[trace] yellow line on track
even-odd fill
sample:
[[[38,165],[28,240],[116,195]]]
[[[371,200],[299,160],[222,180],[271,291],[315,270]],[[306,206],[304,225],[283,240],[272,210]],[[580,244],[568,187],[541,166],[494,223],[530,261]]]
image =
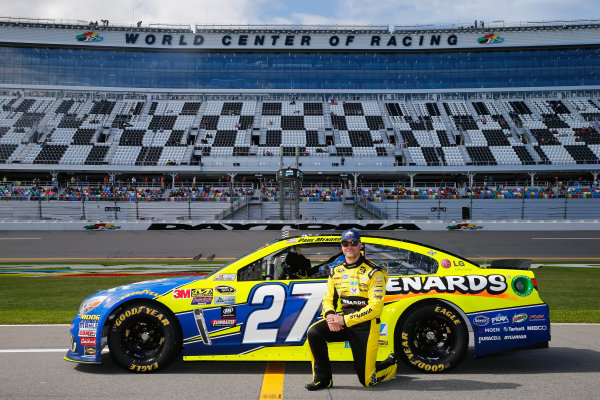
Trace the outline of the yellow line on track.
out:
[[[284,362],[269,362],[266,366],[263,381],[259,398],[260,400],[279,399],[283,399]]]

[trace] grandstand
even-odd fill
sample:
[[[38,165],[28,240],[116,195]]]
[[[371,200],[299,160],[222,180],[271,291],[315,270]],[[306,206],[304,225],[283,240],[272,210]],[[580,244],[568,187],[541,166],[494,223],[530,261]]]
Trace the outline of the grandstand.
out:
[[[535,183],[540,176],[590,180],[587,190],[594,193],[600,168],[600,26],[597,20],[587,21],[488,24],[485,28],[470,26],[227,26],[207,25],[97,26],[84,22],[1,18],[0,23],[0,166],[11,181],[21,176],[38,178],[52,176],[53,183],[75,175],[88,175],[98,182],[108,174],[113,184],[118,176],[142,175],[167,178],[168,183],[148,188],[142,193],[125,185],[73,187],[56,185],[56,199],[173,199],[223,198],[217,188],[175,187],[176,179],[214,181],[226,175],[232,181],[224,203],[238,201],[235,191],[246,190],[232,182],[246,177],[262,185],[280,168],[297,164],[309,181],[321,181],[316,189],[305,188],[299,197],[307,202],[361,200],[364,184],[380,179],[396,182],[381,188],[400,196],[432,196],[402,193],[403,187],[416,188],[416,182],[440,178],[452,183],[457,197],[479,197],[464,189],[476,187],[483,177],[527,177],[531,191],[546,190]],[[277,197],[275,189],[257,185],[242,197],[260,197],[262,205]],[[514,184],[510,193],[493,195],[509,197],[527,190]],[[324,179],[340,180],[340,187],[324,183]]]

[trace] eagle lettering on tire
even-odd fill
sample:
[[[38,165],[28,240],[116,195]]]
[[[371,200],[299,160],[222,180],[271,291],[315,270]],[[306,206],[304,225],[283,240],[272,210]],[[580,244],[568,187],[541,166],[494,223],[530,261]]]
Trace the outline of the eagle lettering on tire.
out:
[[[451,307],[443,303],[436,302],[419,305],[409,311],[406,317],[401,320],[400,329],[396,335],[396,354],[412,368],[422,372],[437,373],[446,371],[458,365],[465,357],[468,346],[468,332],[465,323],[459,314]]]

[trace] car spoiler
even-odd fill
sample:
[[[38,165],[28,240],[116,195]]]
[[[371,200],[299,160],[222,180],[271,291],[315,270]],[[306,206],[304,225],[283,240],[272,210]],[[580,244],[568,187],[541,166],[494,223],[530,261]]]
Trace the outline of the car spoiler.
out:
[[[501,269],[508,269],[527,270],[531,268],[532,260],[528,259],[500,259],[496,260],[493,260],[490,265],[490,268]]]

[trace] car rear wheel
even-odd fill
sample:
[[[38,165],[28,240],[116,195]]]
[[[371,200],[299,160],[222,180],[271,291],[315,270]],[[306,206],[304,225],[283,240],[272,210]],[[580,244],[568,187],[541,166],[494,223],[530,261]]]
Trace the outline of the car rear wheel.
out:
[[[156,304],[150,303],[134,303],[124,307],[116,314],[108,335],[108,344],[112,359],[120,366],[133,372],[152,372],[163,368],[170,364],[179,353],[182,345],[182,341],[176,318],[168,311]]]
[[[458,313],[448,305],[439,302],[420,305],[409,311],[409,315],[401,321],[400,329],[397,333],[395,340],[396,346],[396,353],[411,367],[419,371],[433,373],[444,372],[458,365],[465,357],[468,346],[468,331],[465,323]]]

